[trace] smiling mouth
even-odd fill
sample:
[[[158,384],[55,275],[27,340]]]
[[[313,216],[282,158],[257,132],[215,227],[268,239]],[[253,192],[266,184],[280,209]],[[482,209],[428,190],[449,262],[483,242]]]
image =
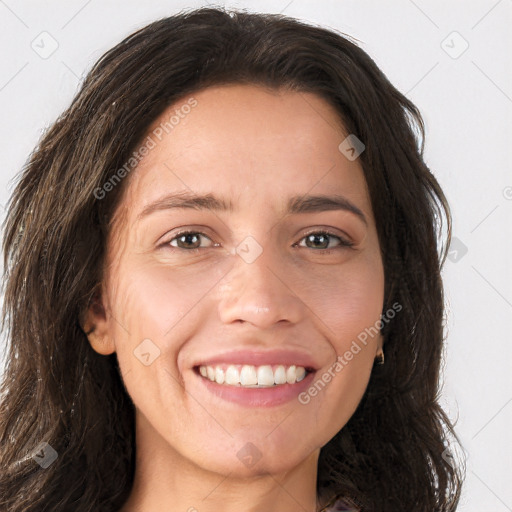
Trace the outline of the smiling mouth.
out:
[[[258,366],[243,364],[218,364],[214,365],[206,365],[196,366],[194,369],[200,376],[210,381],[221,385],[242,388],[266,388],[277,387],[289,384],[294,384],[301,381],[310,373],[314,371],[313,369],[295,365],[262,365]]]

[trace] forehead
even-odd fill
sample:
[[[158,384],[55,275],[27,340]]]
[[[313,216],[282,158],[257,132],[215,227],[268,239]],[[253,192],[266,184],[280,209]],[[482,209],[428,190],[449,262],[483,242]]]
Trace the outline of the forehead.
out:
[[[240,204],[250,205],[264,198],[267,205],[282,206],[290,196],[309,193],[324,194],[335,192],[359,201],[363,207],[368,203],[366,185],[359,161],[350,161],[339,151],[338,146],[347,136],[338,114],[326,101],[315,94],[268,89],[253,85],[224,85],[204,89],[171,105],[150,127],[147,133],[154,143],[154,147],[142,159],[130,177],[126,199],[134,216],[147,205],[167,192],[186,191],[198,194],[214,193],[223,197],[229,197],[236,207]]]

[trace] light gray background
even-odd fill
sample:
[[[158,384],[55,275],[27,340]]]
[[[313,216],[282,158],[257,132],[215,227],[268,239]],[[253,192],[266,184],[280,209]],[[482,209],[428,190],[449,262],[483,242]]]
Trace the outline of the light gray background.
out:
[[[411,0],[382,1],[372,0],[275,0],[226,2],[226,6],[262,12],[278,12],[337,29],[357,38],[393,83],[419,106],[427,125],[426,160],[443,187],[453,210],[455,242],[444,270],[448,313],[447,340],[442,401],[453,420],[458,417],[457,429],[466,450],[467,476],[460,512],[512,512],[512,435],[512,385],[510,375],[512,357],[512,264],[512,164],[512,94],[510,50],[512,46],[512,0],[443,1]],[[2,221],[14,178],[37,142],[43,128],[51,124],[72,99],[84,74],[104,52],[136,29],[160,17],[173,14],[184,8],[198,7],[209,2],[157,1],[152,2],[80,0],[50,2],[0,0],[0,44],[2,60],[0,71],[0,141],[0,212]],[[59,47],[47,57],[54,43]]]

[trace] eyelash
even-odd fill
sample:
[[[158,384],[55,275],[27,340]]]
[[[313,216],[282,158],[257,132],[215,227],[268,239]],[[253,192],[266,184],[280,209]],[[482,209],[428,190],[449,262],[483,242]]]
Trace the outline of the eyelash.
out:
[[[352,248],[355,244],[327,230],[314,230],[304,235],[300,240],[301,241],[312,235],[321,235],[336,239],[339,241],[339,245],[333,248],[327,249],[317,249],[309,248],[311,250],[325,254],[331,254],[333,251]],[[205,248],[197,248],[187,249],[171,246],[171,242],[182,236],[192,234],[202,236],[211,240],[205,233],[193,230],[186,230],[176,234],[172,239],[162,244],[162,247],[170,247],[173,249],[181,250],[194,253]]]

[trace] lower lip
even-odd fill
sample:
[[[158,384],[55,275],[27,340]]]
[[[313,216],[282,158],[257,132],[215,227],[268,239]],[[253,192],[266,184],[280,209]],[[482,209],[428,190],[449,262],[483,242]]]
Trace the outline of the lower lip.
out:
[[[310,372],[299,382],[292,384],[286,384],[265,388],[249,388],[219,384],[201,376],[197,371],[196,374],[210,392],[225,400],[241,405],[249,407],[271,407],[283,404],[297,398],[300,393],[304,391],[311,385],[315,372]]]

